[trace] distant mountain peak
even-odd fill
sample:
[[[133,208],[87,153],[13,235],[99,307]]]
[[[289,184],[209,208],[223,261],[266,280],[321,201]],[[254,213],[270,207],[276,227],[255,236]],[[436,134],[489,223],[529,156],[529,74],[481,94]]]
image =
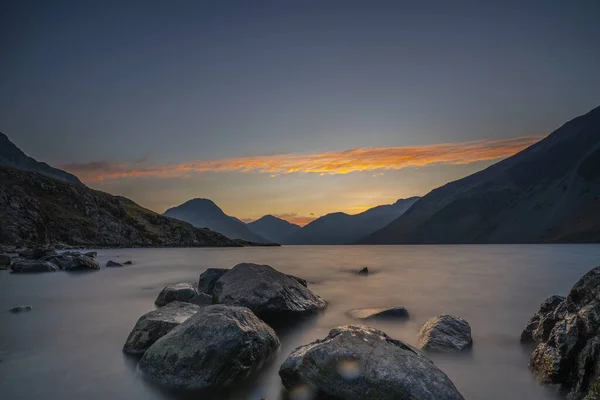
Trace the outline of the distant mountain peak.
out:
[[[251,230],[268,239],[274,242],[280,243],[285,238],[301,228],[300,226],[290,223],[290,222],[272,215],[268,214],[246,225],[251,229]]]

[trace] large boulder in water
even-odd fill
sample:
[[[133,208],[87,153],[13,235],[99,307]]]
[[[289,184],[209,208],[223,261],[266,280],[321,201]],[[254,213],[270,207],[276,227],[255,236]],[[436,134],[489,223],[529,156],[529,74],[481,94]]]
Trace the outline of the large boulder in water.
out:
[[[84,255],[78,252],[64,252],[64,253],[44,256],[40,260],[48,261],[58,266],[65,271],[75,271],[96,270],[100,269],[99,263],[92,258]]]
[[[247,307],[262,319],[268,319],[312,314],[327,307],[325,301],[315,294],[293,277],[282,273],[267,265],[260,265],[248,263],[243,263],[235,266],[216,281],[213,294],[217,303]]]
[[[292,391],[308,391],[311,397],[351,400],[375,399],[380,400],[459,400],[464,399],[449,378],[428,359],[417,350],[398,340],[392,339],[382,331],[362,326],[348,325],[332,329],[326,338],[295,349],[281,366],[279,374],[285,387]]]
[[[219,268],[209,268],[201,274],[199,278],[198,291],[201,293],[205,293],[209,295],[212,295],[216,281],[223,275],[231,269]]]
[[[419,348],[422,350],[438,352],[448,352],[461,351],[470,348],[472,344],[471,330],[470,326],[466,320],[446,314],[442,314],[428,320],[423,326],[418,334],[419,342]]]
[[[189,302],[195,298],[198,293],[191,283],[180,283],[168,285],[160,292],[155,302],[157,306],[161,307],[171,302],[176,301]]]
[[[155,342],[176,327],[194,315],[200,310],[199,306],[193,304],[174,301],[159,309],[149,312],[138,319],[136,324],[124,344],[123,351],[130,354],[142,354]]]
[[[583,276],[573,287],[564,301],[560,302],[547,318],[543,330],[548,332],[547,340],[543,340],[543,335],[538,335],[543,341],[537,345],[530,359],[530,368],[542,382],[556,384],[571,398],[580,398],[592,390],[593,382],[600,382],[600,320],[600,267],[596,267]]]
[[[12,273],[31,273],[50,272],[54,272],[59,269],[56,265],[52,263],[47,261],[35,260],[20,260],[22,261],[15,262],[11,265],[10,269]]]
[[[247,308],[218,305],[203,307],[193,316],[154,343],[144,354],[139,364],[139,369],[151,380],[166,387],[181,389],[210,390],[226,388],[238,383],[256,371],[278,350],[280,343],[274,331]]]
[[[532,316],[521,334],[521,343],[530,343],[532,342],[539,343],[547,341],[551,330],[554,326],[556,324],[555,313],[556,308],[565,300],[565,296],[553,295],[544,300],[540,306],[540,310]]]

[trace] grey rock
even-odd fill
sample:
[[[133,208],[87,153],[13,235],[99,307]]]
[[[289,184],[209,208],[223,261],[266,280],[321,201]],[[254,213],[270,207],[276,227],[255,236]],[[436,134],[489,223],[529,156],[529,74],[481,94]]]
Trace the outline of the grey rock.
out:
[[[11,265],[10,269],[12,273],[29,273],[50,272],[54,272],[59,269],[56,265],[50,262],[38,260],[24,260],[15,262]]]
[[[65,252],[55,255],[47,255],[41,258],[41,260],[50,262],[58,266],[65,271],[74,271],[97,270],[100,268],[99,263],[92,258],[84,255],[79,252]]]
[[[119,263],[115,262],[111,260],[110,260],[106,263],[106,267],[122,267],[123,265]]]
[[[2,269],[2,267],[9,267],[12,261],[12,257],[8,256],[10,255],[0,254],[0,269]]]
[[[540,306],[539,311],[534,314],[528,322],[521,335],[521,342],[526,343],[532,343],[530,342],[541,343],[549,339],[550,332],[556,323],[555,309],[565,300],[565,296],[553,295],[544,300]]]
[[[398,307],[384,308],[380,308],[360,309],[352,310],[347,314],[353,318],[362,319],[409,319],[409,314],[407,309],[403,307],[397,306]]]
[[[212,296],[205,293],[198,293],[197,295],[188,301],[190,303],[201,306],[212,305],[213,303],[213,298]]]
[[[32,307],[30,306],[19,306],[11,309],[10,312],[15,313],[27,312],[32,310]]]
[[[88,252],[84,254],[84,255],[88,257],[95,258],[97,257],[97,252],[93,251],[92,252]]]
[[[362,268],[360,271],[358,271],[359,276],[360,275],[368,275],[369,273],[369,271],[367,267]]]
[[[198,312],[157,341],[145,352],[139,364],[139,368],[148,379],[166,387],[182,389],[211,390],[226,388],[237,384],[259,369],[264,363],[275,354],[281,344],[274,331],[247,308],[214,305],[201,308]]]
[[[130,354],[142,354],[155,342],[162,337],[195,314],[200,310],[199,306],[192,304],[174,301],[156,310],[150,312],[140,317],[124,344],[123,351]]]
[[[471,330],[470,326],[466,320],[446,314],[442,314],[432,318],[425,323],[418,334],[419,340],[419,348],[423,350],[439,352],[445,352],[462,351],[471,347],[472,343]]]
[[[188,302],[196,297],[198,293],[192,284],[186,283],[180,283],[168,285],[160,292],[155,302],[157,306],[161,307],[171,302],[176,301]]]
[[[229,272],[222,275],[215,283],[214,292],[216,303],[248,307],[262,319],[267,319],[312,314],[324,309],[326,305],[325,301],[293,278],[276,270],[268,265],[263,265],[245,263],[234,266]]]
[[[124,261],[123,265],[132,265],[133,263],[133,262],[129,260],[125,262]]]
[[[600,361],[600,267],[596,267],[583,276],[573,287],[564,301],[560,302],[546,318],[546,322],[543,328],[544,333],[549,331],[547,340],[542,340],[545,334],[538,334],[537,337],[543,341],[537,345],[531,356],[530,366],[535,375],[543,382],[558,385],[569,398],[578,399],[586,395],[594,395],[594,382],[600,382],[600,369],[596,368]]]
[[[201,274],[199,278],[198,289],[199,292],[208,294],[212,295],[216,281],[223,275],[231,269],[217,268],[209,268]]]
[[[303,286],[306,287],[308,287],[308,284],[306,280],[302,278],[297,277],[293,275],[287,275],[290,277],[294,279]]]
[[[449,378],[419,351],[398,340],[393,339],[380,330],[356,325],[348,325],[332,329],[326,338],[297,348],[292,352],[281,366],[279,374],[285,387],[289,390],[305,390],[315,396],[348,400],[376,399],[381,400],[459,400],[464,399]]]

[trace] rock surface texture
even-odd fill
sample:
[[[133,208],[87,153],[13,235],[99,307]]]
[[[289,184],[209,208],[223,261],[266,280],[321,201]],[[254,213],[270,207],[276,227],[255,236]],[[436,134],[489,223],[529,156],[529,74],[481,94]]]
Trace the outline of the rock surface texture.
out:
[[[443,314],[432,318],[425,323],[418,334],[419,340],[419,348],[422,350],[440,352],[447,352],[462,351],[471,347],[472,343],[471,330],[470,326],[466,320],[446,314]]]
[[[382,308],[358,309],[349,311],[348,314],[350,317],[360,319],[400,319],[400,320],[409,318],[409,314],[407,308],[396,306],[398,307]]]
[[[144,354],[139,364],[139,369],[152,381],[169,388],[204,390],[216,390],[229,387],[242,381],[258,369],[278,350],[280,343],[274,331],[247,308],[214,305],[202,308],[193,316],[154,343]]]
[[[544,300],[540,306],[539,311],[534,314],[528,322],[525,328],[521,334],[521,343],[530,343],[532,342],[539,343],[549,340],[548,339],[550,332],[556,323],[555,312],[556,308],[565,300],[565,296],[553,295]]]
[[[12,273],[32,273],[49,272],[53,272],[58,271],[59,268],[54,264],[46,261],[34,260],[23,260],[21,261],[15,262],[11,265],[10,269]]]
[[[171,302],[176,301],[188,302],[192,300],[196,297],[198,293],[192,284],[186,283],[179,283],[177,284],[172,284],[165,287],[159,294],[155,302],[157,306],[161,307]]]
[[[356,325],[348,325],[332,329],[326,338],[297,348],[292,352],[281,366],[279,374],[285,387],[292,391],[307,391],[316,398],[327,398],[351,400],[375,399],[380,400],[457,400],[464,399],[449,378],[427,358],[417,350],[398,340],[393,339],[380,330]]]

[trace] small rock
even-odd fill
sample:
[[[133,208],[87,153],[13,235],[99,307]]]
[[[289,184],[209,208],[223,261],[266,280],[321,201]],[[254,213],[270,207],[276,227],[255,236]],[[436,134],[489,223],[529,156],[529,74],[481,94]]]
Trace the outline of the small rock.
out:
[[[144,354],[139,364],[139,370],[143,372],[147,378],[163,386],[175,389],[216,390],[235,386],[258,370],[263,364],[277,352],[280,343],[274,331],[247,308],[218,305],[203,307],[194,315],[154,343]]]
[[[369,271],[367,267],[362,268],[360,271],[358,271],[359,276],[360,275],[368,275],[369,273]]]
[[[419,340],[419,348],[423,350],[439,352],[445,352],[462,351],[471,347],[472,343],[471,330],[470,326],[466,320],[446,314],[443,314],[432,318],[425,323],[418,334]]]
[[[97,256],[97,252],[93,251],[91,252],[84,253],[85,256],[92,258],[96,258]]]
[[[123,348],[123,352],[131,354],[142,354],[155,342],[174,328],[184,322],[201,309],[197,305],[175,301],[161,308],[150,312],[140,317],[127,339]]]
[[[24,260],[15,262],[11,265],[10,269],[12,273],[31,273],[50,272],[54,272],[59,269],[56,265],[50,262],[37,260]]]
[[[363,400],[367,399],[388,400],[412,399],[425,400],[463,400],[462,396],[448,377],[420,352],[399,340],[395,340],[380,330],[358,325],[347,325],[332,329],[327,337],[297,348],[290,354],[281,366],[279,372],[283,385],[290,391],[307,391],[311,399],[313,394],[318,394],[325,398],[352,400]]]
[[[132,265],[133,263],[133,262],[129,260],[125,262],[124,261],[123,265]]]
[[[19,306],[11,309],[10,312],[14,313],[18,313],[30,311],[32,310],[32,307],[30,306]]]
[[[111,260],[110,260],[106,263],[106,267],[122,267],[123,265],[119,263],[115,262]]]
[[[161,307],[171,302],[176,301],[188,302],[192,300],[196,297],[198,293],[192,284],[186,283],[180,283],[168,285],[160,292],[155,302],[157,306]]]
[[[100,269],[100,264],[90,257],[83,255],[78,255],[80,256],[75,256],[63,266],[64,270],[69,271],[77,271],[96,270]]]
[[[397,306],[399,307],[383,308],[359,309],[355,310],[351,310],[348,314],[350,317],[360,319],[409,319],[409,314],[406,308]]]

